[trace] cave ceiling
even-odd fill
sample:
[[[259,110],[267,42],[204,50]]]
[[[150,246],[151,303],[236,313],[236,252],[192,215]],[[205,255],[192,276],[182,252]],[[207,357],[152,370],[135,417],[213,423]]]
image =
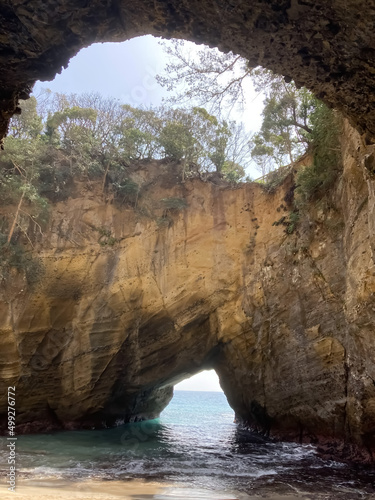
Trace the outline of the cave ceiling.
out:
[[[360,0],[250,0],[90,0],[8,0],[3,2],[0,14],[1,33],[0,38],[0,136],[4,136],[9,118],[17,111],[18,99],[27,97],[36,80],[48,81],[52,79],[80,49],[96,42],[123,41],[133,37],[148,34],[170,38],[177,37],[215,46],[224,51],[230,50],[247,58],[252,66],[262,65],[283,75],[288,79],[294,79],[297,85],[304,85],[329,104],[341,110],[359,130],[370,138],[375,136],[375,2]]]

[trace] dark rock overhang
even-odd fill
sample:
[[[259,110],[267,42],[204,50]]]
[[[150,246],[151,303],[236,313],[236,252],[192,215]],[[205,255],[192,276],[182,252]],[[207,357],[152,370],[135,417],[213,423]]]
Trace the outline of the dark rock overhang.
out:
[[[216,46],[225,51],[231,50],[247,58],[252,66],[262,65],[284,75],[288,79],[294,79],[297,85],[304,85],[329,104],[341,110],[362,133],[366,133],[368,140],[375,135],[375,46],[373,30],[375,23],[375,2],[361,0],[328,2],[324,0],[254,0],[250,1],[228,0],[139,0],[135,1],[125,0],[8,0],[0,11],[0,137],[5,135],[9,118],[17,111],[18,99],[28,97],[35,80],[51,80],[80,49],[95,42],[123,41],[139,35],[150,34],[171,38],[176,37]]]

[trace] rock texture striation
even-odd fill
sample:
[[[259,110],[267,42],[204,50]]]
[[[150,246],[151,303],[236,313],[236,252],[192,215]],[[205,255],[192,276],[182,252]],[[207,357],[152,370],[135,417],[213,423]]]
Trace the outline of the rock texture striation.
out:
[[[139,35],[150,34],[158,36],[184,38],[235,52],[247,58],[253,66],[262,65],[295,80],[298,85],[304,85],[328,103],[341,110],[361,132],[366,132],[369,139],[375,135],[375,96],[374,92],[375,48],[373,32],[375,21],[375,0],[336,0],[329,2],[322,0],[263,0],[243,1],[191,0],[187,1],[165,0],[93,0],[89,2],[73,0],[9,0],[3,3],[0,15],[0,136],[4,136],[9,118],[17,109],[18,98],[25,98],[36,80],[50,80],[68,64],[69,59],[81,49],[95,42],[112,41],[123,41]]]
[[[48,230],[35,246],[34,255],[42,260],[45,276],[31,289],[19,273],[2,286],[0,300],[0,370],[3,386],[17,386],[17,422],[21,432],[106,425],[158,415],[171,398],[173,384],[204,368],[215,368],[229,402],[239,418],[255,429],[275,437],[318,443],[327,454],[370,460],[375,458],[375,338],[374,179],[365,166],[370,154],[356,133],[347,126],[344,144],[344,171],[325,204],[312,205],[292,234],[285,233],[283,224],[273,225],[289,212],[291,177],[273,194],[266,193],[259,184],[246,184],[234,189],[222,184],[194,179],[178,184],[172,177],[173,167],[156,162],[135,168],[133,178],[143,186],[138,208],[118,207],[109,200],[103,200],[100,186],[77,185],[75,196],[54,206]],[[170,197],[185,199],[188,207],[182,210],[163,210],[160,200]],[[4,425],[7,404],[2,393],[0,409]]]

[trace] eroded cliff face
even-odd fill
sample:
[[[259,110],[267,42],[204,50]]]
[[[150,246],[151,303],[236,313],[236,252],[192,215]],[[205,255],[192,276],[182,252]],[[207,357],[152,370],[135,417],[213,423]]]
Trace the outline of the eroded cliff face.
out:
[[[375,347],[374,180],[366,167],[371,151],[363,146],[357,133],[347,127],[344,143],[344,171],[326,202],[311,206],[293,234],[286,234],[284,225],[273,225],[291,210],[288,201],[293,180],[290,176],[274,194],[267,194],[259,184],[247,184],[234,189],[223,184],[195,179],[177,184],[172,175],[173,167],[156,162],[136,168],[132,177],[144,187],[137,208],[119,207],[101,194],[101,186],[77,184],[75,196],[54,206],[48,230],[35,246],[34,254],[41,259],[44,269],[43,279],[31,289],[19,273],[3,285],[0,306],[1,375],[4,386],[16,386],[19,431],[111,425],[119,421],[153,417],[170,401],[173,384],[202,369],[213,367],[236,414],[251,427],[277,437],[317,443],[330,454],[373,460],[375,449]],[[163,210],[159,200],[172,197],[186,200],[186,210]],[[1,412],[5,416],[6,402],[1,394]]]

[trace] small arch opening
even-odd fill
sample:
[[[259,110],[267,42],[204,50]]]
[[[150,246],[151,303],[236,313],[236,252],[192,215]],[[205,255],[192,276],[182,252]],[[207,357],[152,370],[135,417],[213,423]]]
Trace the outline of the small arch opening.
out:
[[[204,370],[192,376],[185,379],[174,386],[174,391],[186,391],[209,392],[223,392],[223,389],[221,387],[219,378],[215,370],[211,369],[212,370]]]
[[[175,447],[182,447],[187,440],[194,446],[197,452],[206,440],[213,446],[215,442],[219,446],[219,441],[232,439],[235,431],[233,410],[229,405],[226,397],[220,385],[219,378],[215,371],[211,369],[202,371],[185,379],[174,386],[174,395],[167,407],[163,410],[160,416],[160,422],[162,426],[168,426]]]

